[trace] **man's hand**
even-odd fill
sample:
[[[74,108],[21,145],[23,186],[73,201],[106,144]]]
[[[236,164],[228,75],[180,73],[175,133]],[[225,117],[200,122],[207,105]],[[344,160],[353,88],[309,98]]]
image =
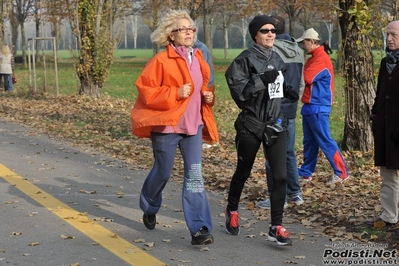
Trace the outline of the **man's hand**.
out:
[[[289,85],[284,85],[283,88],[284,97],[290,100],[292,101],[290,102],[294,102],[298,101],[299,97],[298,93]]]

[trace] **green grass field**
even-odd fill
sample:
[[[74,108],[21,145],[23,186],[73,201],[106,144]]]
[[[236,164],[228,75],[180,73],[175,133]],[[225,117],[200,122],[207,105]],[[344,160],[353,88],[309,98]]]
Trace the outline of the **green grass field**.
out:
[[[115,57],[106,84],[102,90],[102,94],[121,99],[131,100],[133,104],[137,94],[135,86],[135,82],[145,64],[152,55],[152,50],[116,50]],[[234,135],[233,123],[239,111],[232,100],[224,77],[224,73],[230,63],[243,49],[233,49],[228,51],[230,59],[224,59],[224,54],[223,49],[214,49],[213,54],[215,70],[216,102],[214,110],[218,125],[221,134]],[[15,71],[18,81],[15,85],[16,93],[18,96],[29,95],[29,92],[35,89],[35,79],[36,81],[36,92],[53,94],[57,93],[55,78],[55,66],[51,56],[45,64],[45,71],[42,63],[37,64],[34,73],[33,66],[29,69],[17,64]],[[74,68],[73,61],[71,58],[72,54],[68,51],[59,51],[57,55],[59,59],[57,66],[58,72],[58,89],[59,93],[68,95],[77,93],[78,88],[78,80]],[[336,90],[334,104],[331,116],[331,131],[334,138],[339,142],[342,138],[344,124],[345,108],[344,94],[342,90],[342,83],[340,75],[336,73]],[[301,145],[302,141],[301,116],[297,116],[297,145]],[[135,57],[131,58],[122,59],[123,57]]]

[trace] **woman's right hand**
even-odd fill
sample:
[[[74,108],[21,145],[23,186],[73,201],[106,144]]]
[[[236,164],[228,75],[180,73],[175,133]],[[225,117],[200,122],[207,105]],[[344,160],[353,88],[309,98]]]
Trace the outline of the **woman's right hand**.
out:
[[[265,86],[268,86],[269,83],[274,83],[276,79],[279,74],[277,70],[273,69],[271,70],[269,70],[263,73],[259,74],[260,79],[261,79]]]
[[[185,99],[189,97],[191,92],[191,83],[188,83],[183,85],[179,88],[178,93],[179,99]]]

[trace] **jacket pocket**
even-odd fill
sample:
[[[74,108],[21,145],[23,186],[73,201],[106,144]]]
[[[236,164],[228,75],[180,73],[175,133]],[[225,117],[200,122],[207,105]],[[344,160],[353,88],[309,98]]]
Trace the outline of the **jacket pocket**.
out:
[[[263,140],[266,146],[272,146],[276,141],[278,137],[278,133],[276,131],[269,127],[267,127],[264,132],[263,136]]]
[[[270,146],[274,144],[276,141],[278,137],[278,132],[277,132],[271,127],[267,127],[268,123],[263,122],[251,116],[245,116],[243,120],[243,124],[246,129],[251,132],[260,140],[264,142],[266,146]]]
[[[263,134],[266,126],[264,122],[260,121],[252,116],[246,115],[243,119],[242,121],[244,126],[247,130],[251,132],[257,137],[261,140],[263,139]]]

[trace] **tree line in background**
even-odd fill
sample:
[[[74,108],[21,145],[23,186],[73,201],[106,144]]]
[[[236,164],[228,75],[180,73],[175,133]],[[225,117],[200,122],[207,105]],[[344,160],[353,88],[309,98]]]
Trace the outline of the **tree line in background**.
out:
[[[279,15],[287,19],[287,33],[294,37],[298,37],[306,28],[313,27],[320,33],[323,40],[328,39],[335,49],[338,42],[338,30],[339,4],[338,0],[317,0],[307,1],[303,0],[261,1],[246,0],[248,1],[196,0],[191,1],[185,0],[139,0],[135,1],[121,0],[80,1],[74,0],[51,1],[47,0],[0,0],[2,10],[0,39],[5,41],[17,50],[26,51],[27,39],[38,37],[55,37],[58,45],[57,49],[79,48],[76,28],[71,25],[78,25],[75,15],[79,6],[84,7],[86,2],[98,7],[97,12],[108,12],[112,21],[109,31],[115,47],[128,48],[128,42],[131,48],[148,48],[152,47],[149,36],[159,20],[162,11],[168,8],[183,8],[188,10],[199,26],[199,38],[203,40],[211,50],[213,46],[226,49],[226,60],[228,57],[227,48],[246,48],[250,39],[248,32],[248,24],[254,15],[262,13],[272,15]],[[380,6],[379,10],[383,13],[394,14],[394,6],[385,0]],[[38,42],[36,47],[40,47],[42,42]],[[29,28],[28,35],[25,28]]]
[[[313,27],[321,33],[322,37],[330,41],[333,36],[337,38],[338,61],[343,74],[346,104],[344,136],[342,146],[348,150],[371,151],[373,142],[369,122],[369,115],[374,96],[375,78],[372,49],[384,47],[384,28],[389,20],[397,18],[399,0],[282,0],[278,1],[232,0],[96,0],[63,0],[59,1],[41,0],[0,0],[1,26],[0,41],[5,42],[5,29],[9,30],[11,46],[18,47],[18,40],[22,51],[22,59],[26,59],[26,45],[35,40],[37,48],[41,43],[37,40],[44,37],[45,24],[50,28],[50,37],[55,38],[57,44],[62,43],[62,38],[70,40],[70,48],[76,48],[77,53],[73,56],[76,70],[80,83],[78,94],[100,97],[102,88],[107,77],[113,58],[113,52],[122,41],[127,42],[126,28],[130,24],[130,34],[136,47],[138,38],[145,34],[146,38],[155,28],[163,11],[168,8],[188,10],[192,18],[202,26],[199,36],[212,51],[215,33],[220,34],[223,44],[226,60],[228,56],[229,40],[242,40],[242,47],[247,47],[249,21],[257,14],[279,15],[286,19],[286,31],[292,36],[299,36],[305,29]],[[26,22],[34,25],[34,37],[28,42],[25,31]],[[159,47],[153,46],[154,53],[159,52]],[[63,28],[69,28],[69,33],[62,32]],[[142,27],[141,21],[145,22],[146,27]]]

